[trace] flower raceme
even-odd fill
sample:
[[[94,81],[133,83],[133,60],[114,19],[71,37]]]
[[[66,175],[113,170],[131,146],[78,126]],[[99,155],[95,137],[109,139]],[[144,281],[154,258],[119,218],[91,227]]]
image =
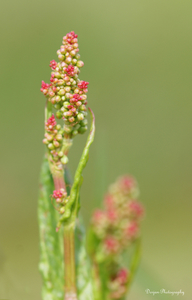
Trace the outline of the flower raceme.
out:
[[[57,119],[64,119],[64,125],[63,129],[56,129],[57,123],[46,125],[55,119],[54,115],[45,122],[45,137],[43,141],[47,146],[53,160],[57,161],[63,159],[61,162],[65,164],[66,160],[62,154],[62,147],[56,136],[57,135],[56,130],[60,130],[61,138],[71,139],[79,133],[82,134],[87,130],[87,110],[86,106],[87,102],[88,82],[79,79],[80,68],[85,64],[80,59],[77,36],[73,31],[63,37],[63,41],[61,47],[57,52],[59,63],[54,60],[50,61],[50,66],[52,70],[49,84],[42,81],[41,91],[52,105],[56,109],[55,115]],[[54,130],[50,129],[52,124]]]
[[[97,245],[94,251],[94,259],[97,264],[105,263],[109,273],[108,287],[109,291],[110,299],[119,299],[123,297],[127,290],[127,284],[129,280],[129,271],[119,263],[122,253],[140,236],[140,223],[144,214],[144,209],[141,203],[137,199],[139,193],[138,190],[137,184],[134,178],[128,175],[121,177],[114,183],[110,186],[107,194],[104,198],[104,209],[97,210],[93,213],[92,220],[92,228],[97,240]]]
[[[139,236],[139,232],[140,222],[142,219],[144,212],[143,206],[135,198],[138,194],[138,190],[137,185],[135,181],[132,177],[128,176],[123,176],[110,186],[109,191],[104,200],[104,209],[95,211],[92,218],[92,226],[94,231],[102,246],[103,250],[106,254],[116,254],[124,250],[128,246]]]

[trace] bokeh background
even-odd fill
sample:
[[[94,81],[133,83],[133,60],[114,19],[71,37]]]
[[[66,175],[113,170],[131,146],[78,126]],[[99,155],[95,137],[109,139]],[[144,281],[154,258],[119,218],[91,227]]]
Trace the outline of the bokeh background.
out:
[[[36,0],[30,1],[16,0],[0,0],[0,27],[1,45],[0,49],[1,115],[0,119],[1,139],[1,164],[0,173],[1,177],[0,240],[0,299],[21,300],[41,300],[41,278],[38,272],[39,255],[37,214],[38,180],[44,149],[42,142],[44,131],[44,110],[45,98],[40,92],[41,80],[49,81],[50,75],[49,61],[57,58],[56,51],[60,46],[63,36],[73,29],[79,36],[80,53],[85,65],[81,72],[81,78],[90,82],[88,97],[88,101],[96,116],[96,136],[90,152],[90,158],[84,174],[84,184],[81,191],[82,211],[87,225],[92,209],[99,205],[110,183],[114,182],[120,174],[132,173],[138,180],[141,192],[140,198],[146,208],[147,215],[142,227],[143,237],[143,252],[142,261],[128,299],[137,300],[180,298],[190,300],[192,295],[191,285],[192,253],[191,233],[192,225],[191,215],[192,211],[192,142],[191,138],[192,118],[191,84],[192,80],[192,2],[175,0],[119,0],[75,1],[55,0]],[[70,166],[73,174],[86,140],[86,136],[75,137],[74,146],[70,154]],[[158,295],[154,296],[146,294],[145,290],[158,291],[163,288],[172,291],[184,290],[185,296]]]

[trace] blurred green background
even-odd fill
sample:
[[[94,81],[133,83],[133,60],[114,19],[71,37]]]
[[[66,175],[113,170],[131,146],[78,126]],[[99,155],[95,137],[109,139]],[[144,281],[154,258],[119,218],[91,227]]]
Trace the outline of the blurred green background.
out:
[[[171,295],[147,295],[145,289],[158,291],[163,288],[172,291],[184,291],[186,295],[177,297],[184,299],[191,299],[192,292],[190,288],[192,263],[191,257],[192,249],[191,236],[192,222],[191,218],[192,172],[192,142],[191,138],[192,120],[191,82],[192,78],[192,2],[173,0],[121,0],[117,1],[109,0],[88,1],[40,0],[27,1],[19,0],[0,0],[0,16],[1,46],[0,50],[1,114],[1,181],[0,238],[0,299],[21,300],[41,300],[41,278],[38,272],[39,255],[37,213],[38,183],[41,161],[45,150],[42,141],[44,130],[44,110],[45,98],[40,92],[41,80],[49,81],[50,75],[49,61],[57,58],[56,51],[60,47],[63,35],[73,30],[78,34],[81,57],[85,64],[79,78],[90,82],[88,97],[89,104],[96,116],[96,136],[90,152],[90,158],[84,174],[84,184],[81,191],[82,211],[87,223],[93,208],[100,205],[101,200],[109,185],[121,174],[130,173],[136,177],[140,185],[141,199],[145,206],[147,216],[143,224],[143,255],[141,265],[131,290],[129,299],[135,300],[160,299],[174,299]],[[73,174],[87,137],[76,137],[70,155],[70,166]]]

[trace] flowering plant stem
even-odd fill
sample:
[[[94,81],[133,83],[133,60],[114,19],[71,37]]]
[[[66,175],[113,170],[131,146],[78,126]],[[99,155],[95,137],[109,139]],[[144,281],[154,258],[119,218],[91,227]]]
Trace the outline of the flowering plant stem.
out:
[[[76,283],[75,264],[75,250],[74,235],[74,231],[75,225],[76,224],[72,223],[65,226],[64,227],[64,263],[65,269],[64,273],[65,290],[65,300],[69,300],[72,296],[73,299],[77,299],[76,288]]]
[[[52,60],[50,66],[52,70],[49,84],[42,81],[41,90],[47,99],[45,110],[45,132],[43,142],[46,146],[46,152],[41,171],[41,185],[38,209],[40,233],[40,242],[41,254],[39,268],[43,279],[42,300],[123,300],[136,271],[140,255],[140,243],[138,239],[140,234],[140,224],[143,214],[143,208],[137,200],[138,190],[136,181],[131,176],[124,176],[112,185],[104,202],[104,209],[95,211],[93,215],[87,241],[87,248],[91,257],[87,256],[85,232],[82,220],[78,215],[80,207],[80,188],[83,182],[82,172],[86,165],[89,157],[89,150],[95,136],[95,118],[91,109],[86,107],[87,102],[88,82],[79,79],[80,68],[85,64],[80,59],[77,36],[73,31],[63,37],[62,45],[57,52],[59,62]],[[73,183],[70,179],[67,165],[69,160],[68,153],[75,136],[86,132],[88,128],[87,115],[89,111],[91,118],[91,126],[85,146],[76,170]],[[123,255],[127,247],[135,244],[130,270],[124,266]],[[63,124],[58,123],[56,119],[63,119]]]

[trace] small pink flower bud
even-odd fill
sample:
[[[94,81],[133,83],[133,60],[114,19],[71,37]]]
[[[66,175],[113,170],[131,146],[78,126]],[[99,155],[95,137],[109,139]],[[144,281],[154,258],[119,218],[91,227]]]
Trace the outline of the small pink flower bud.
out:
[[[57,81],[57,84],[61,86],[62,85],[64,84],[64,80],[60,79]]]
[[[87,99],[87,95],[84,94],[81,96],[83,101],[85,101]]]
[[[46,137],[49,142],[53,140],[53,135],[46,133]]]
[[[55,60],[51,60],[53,61],[50,61],[50,66],[52,70],[55,70],[57,65],[57,62]]]
[[[69,86],[67,86],[63,89],[65,89],[65,91],[69,93],[71,91],[71,87]]]
[[[57,198],[56,201],[57,203],[61,203],[62,202],[61,198]]]
[[[77,55],[76,54],[76,52],[77,51],[74,50],[70,51],[70,55],[73,56]]]
[[[72,60],[71,56],[68,56],[65,60],[66,63],[71,63],[72,61]]]
[[[57,149],[60,145],[60,143],[58,141],[54,140],[53,143],[53,144]]]
[[[77,101],[76,104],[77,108],[78,107],[82,105],[82,102],[81,101]]]
[[[63,61],[65,57],[63,54],[59,54],[58,57],[60,61]]]
[[[85,81],[81,81],[78,83],[78,87],[81,89],[87,89],[88,84],[90,83]]]
[[[47,139],[45,139],[47,138],[43,139],[43,143],[47,145],[49,143]]]
[[[119,243],[115,238],[111,236],[112,237],[107,237],[104,242],[105,247],[106,247],[107,252],[111,253],[115,254],[114,253],[118,252],[119,248]]]
[[[73,46],[74,48],[78,48],[78,43],[74,43]]]
[[[68,119],[70,123],[73,123],[75,120],[75,118],[73,117],[71,117]]]
[[[59,95],[55,97],[55,100],[57,103],[61,101],[61,97]]]

